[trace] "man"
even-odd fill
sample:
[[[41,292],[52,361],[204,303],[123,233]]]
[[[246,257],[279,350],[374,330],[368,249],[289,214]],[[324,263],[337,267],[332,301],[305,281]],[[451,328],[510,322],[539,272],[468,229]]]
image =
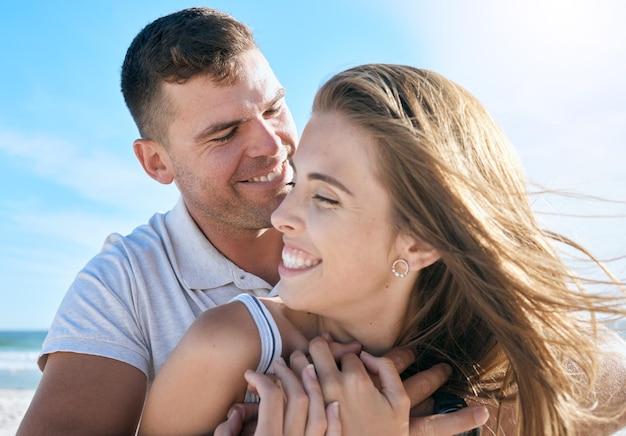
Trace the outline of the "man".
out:
[[[279,279],[277,268],[281,257],[282,237],[271,225],[270,216],[288,192],[292,174],[288,161],[297,146],[297,131],[285,100],[285,91],[255,43],[249,29],[225,13],[204,8],[192,8],[157,19],[138,34],[129,48],[122,69],[122,93],[142,137],[134,142],[134,152],[147,174],[162,184],[176,183],[182,198],[169,213],[154,215],[148,224],[138,227],[129,236],[109,235],[102,250],[80,271],[67,293],[52,324],[39,363],[44,373],[31,405],[17,434],[133,434],[139,421],[147,388],[163,363],[194,319],[206,309],[224,303],[242,291],[266,297]],[[438,386],[443,382],[440,374],[425,382]]]

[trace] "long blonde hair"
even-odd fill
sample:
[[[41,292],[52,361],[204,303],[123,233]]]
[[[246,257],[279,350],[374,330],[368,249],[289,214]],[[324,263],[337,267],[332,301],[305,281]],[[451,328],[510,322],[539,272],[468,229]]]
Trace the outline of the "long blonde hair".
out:
[[[453,365],[456,376],[449,388],[473,397],[508,404],[517,409],[519,434],[533,435],[565,434],[573,431],[572,422],[595,419],[590,400],[599,365],[593,314],[602,313],[626,316],[623,294],[611,298],[586,293],[555,251],[554,240],[586,251],[562,236],[541,229],[530,206],[524,173],[504,134],[477,99],[460,86],[434,72],[401,65],[368,64],[338,73],[323,85],[316,96],[312,112],[338,112],[368,131],[376,138],[377,176],[391,195],[396,231],[419,237],[438,249],[442,259],[421,272],[414,290],[405,330],[396,344],[415,346],[418,351],[418,370],[444,360]],[[581,314],[591,314],[591,320],[583,323]]]

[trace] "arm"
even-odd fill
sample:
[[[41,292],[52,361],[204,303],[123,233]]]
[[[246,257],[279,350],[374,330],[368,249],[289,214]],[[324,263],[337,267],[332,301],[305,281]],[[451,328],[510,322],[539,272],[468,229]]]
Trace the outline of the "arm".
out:
[[[342,434],[370,434],[453,435],[483,425],[489,416],[483,406],[464,409],[450,414],[409,418],[409,408],[411,404],[427,403],[428,398],[449,377],[449,369],[443,364],[413,376],[408,384],[402,385],[398,373],[414,360],[414,354],[400,350],[390,354],[390,358],[376,358],[363,353],[361,359],[350,353],[341,358],[342,365],[339,371],[327,339],[313,339],[309,350],[319,377],[312,371],[307,358],[300,350],[293,353],[290,360],[292,370],[282,369],[280,364],[274,366],[285,391],[285,397],[275,394],[278,389],[266,376],[250,374],[246,376],[262,396],[265,406],[259,408],[257,434],[270,435],[293,434],[321,434],[318,426],[326,427],[327,435]],[[216,435],[223,436],[239,435],[244,424],[257,418],[256,413],[251,408],[238,405],[231,409],[228,420],[221,425]],[[380,389],[370,380],[370,374],[374,374],[379,380]],[[300,379],[293,374],[302,374],[302,388],[300,388]],[[324,387],[325,403],[319,398]],[[307,416],[305,433],[301,429],[305,425],[303,416]],[[340,422],[334,413],[338,410],[341,417]],[[305,392],[308,397],[306,401],[301,400]],[[282,419],[274,419],[279,411]],[[410,390],[410,400],[405,390]],[[289,378],[282,374],[292,374]],[[333,408],[336,401],[338,408]]]
[[[234,436],[254,435],[256,428],[263,435],[283,434],[294,435],[300,434],[293,431],[293,426],[300,426],[306,421],[305,435],[313,436],[320,427],[328,426],[326,436],[341,434],[341,425],[334,408],[325,408],[322,394],[316,374],[303,353],[297,352],[292,355],[302,357],[303,361],[292,360],[293,368],[288,368],[282,359],[276,360],[273,365],[276,376],[281,382],[280,388],[271,377],[249,371],[245,374],[249,390],[257,392],[261,400],[261,406],[257,403],[239,403],[232,406],[228,413],[228,419],[218,426],[215,436]],[[357,342],[342,344],[333,341],[328,333],[321,336],[328,342],[335,360],[339,360],[345,353],[358,353],[363,348]],[[283,416],[282,421],[277,419],[278,415]],[[283,428],[289,429],[284,433]],[[297,374],[301,374],[301,381]]]
[[[149,355],[142,336],[124,293],[132,279],[128,274],[131,269],[121,251],[113,249],[93,258],[77,276],[61,303],[43,346],[43,354],[38,363],[43,373],[35,394],[18,430],[19,435],[116,434],[131,434],[135,432],[141,413],[146,392]]]
[[[481,405],[476,405],[456,412],[443,415],[433,415],[433,405],[432,394],[446,382],[451,374],[451,368],[445,364],[438,364],[426,370],[413,375],[403,381],[403,386],[411,402],[410,435],[439,434],[445,435],[462,433],[484,425],[490,415],[488,409]],[[390,360],[398,373],[405,371],[414,361],[416,357],[414,351],[408,348],[395,348],[388,352],[384,357]]]
[[[49,357],[36,393],[30,406],[18,430],[17,435],[67,435],[69,429],[76,434],[134,434],[140,417],[146,390],[146,377],[140,370],[128,364],[108,358],[74,353],[53,353]]]
[[[396,363],[389,358],[376,358],[362,351],[359,359],[354,355],[345,355],[341,361],[341,371],[335,365],[326,342],[321,340],[312,340],[309,350],[318,373],[326,402],[338,400],[343,432],[347,434],[432,434],[451,435],[483,425],[488,417],[486,409],[482,407],[464,409],[450,414],[413,418],[409,419],[409,411],[413,402],[421,403],[440,385],[436,377],[441,372],[437,368],[433,371],[417,374],[422,376],[416,385],[429,388],[422,391],[423,397],[410,399],[400,379]],[[380,389],[375,386],[368,373],[376,374],[380,381]]]
[[[295,435],[320,436],[341,436],[341,424],[336,403],[325,406],[320,386],[313,365],[308,365],[302,373],[302,379],[286,366],[284,360],[280,359],[274,362],[274,368],[279,384],[266,375],[250,371],[245,374],[250,389],[258,394],[261,400],[257,410],[249,407],[245,404],[237,404],[230,409],[228,419],[217,427],[214,436],[225,436],[252,435],[252,430],[243,428],[244,422],[257,419],[255,435],[270,436]]]
[[[256,370],[260,354],[260,342],[254,322],[243,304],[235,302],[206,311],[195,321],[167,360],[158,374],[149,392],[140,427],[140,434],[202,434],[212,431],[224,419],[231,404],[243,401],[247,385],[243,376],[246,370]]]

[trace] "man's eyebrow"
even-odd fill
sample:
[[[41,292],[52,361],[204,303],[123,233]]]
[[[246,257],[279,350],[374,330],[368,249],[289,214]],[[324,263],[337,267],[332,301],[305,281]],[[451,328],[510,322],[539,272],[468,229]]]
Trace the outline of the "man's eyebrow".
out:
[[[286,96],[286,90],[283,86],[276,91],[274,98],[271,101],[270,107],[271,106],[272,106],[277,102],[282,99]]]
[[[336,187],[341,190],[350,195],[354,195],[345,185],[335,178],[329,175],[321,173],[310,173],[306,176],[308,180],[316,180],[321,181]]]
[[[238,125],[244,123],[251,118],[242,118],[220,123],[213,124],[207,127],[201,131],[193,137],[193,142],[197,143],[217,133],[228,129]],[[270,102],[269,106],[273,106],[280,100],[284,98],[286,94],[286,89],[283,87],[278,89],[274,97]]]
[[[226,130],[242,123],[246,122],[250,118],[243,118],[221,123],[213,124],[204,129],[197,134],[193,138],[193,142],[197,143],[201,142],[207,138],[219,132]]]

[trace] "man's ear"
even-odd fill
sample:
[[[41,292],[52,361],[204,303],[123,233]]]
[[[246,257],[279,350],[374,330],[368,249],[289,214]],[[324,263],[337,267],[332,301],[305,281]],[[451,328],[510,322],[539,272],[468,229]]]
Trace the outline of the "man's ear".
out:
[[[174,178],[171,162],[168,154],[163,145],[155,141],[147,139],[136,139],[133,144],[135,154],[146,173],[155,180],[163,184],[169,184],[173,182]]]
[[[401,250],[397,258],[401,258],[407,261],[409,265],[409,271],[419,271],[433,264],[440,259],[441,255],[434,247],[424,241],[420,238],[412,236],[399,236]]]

